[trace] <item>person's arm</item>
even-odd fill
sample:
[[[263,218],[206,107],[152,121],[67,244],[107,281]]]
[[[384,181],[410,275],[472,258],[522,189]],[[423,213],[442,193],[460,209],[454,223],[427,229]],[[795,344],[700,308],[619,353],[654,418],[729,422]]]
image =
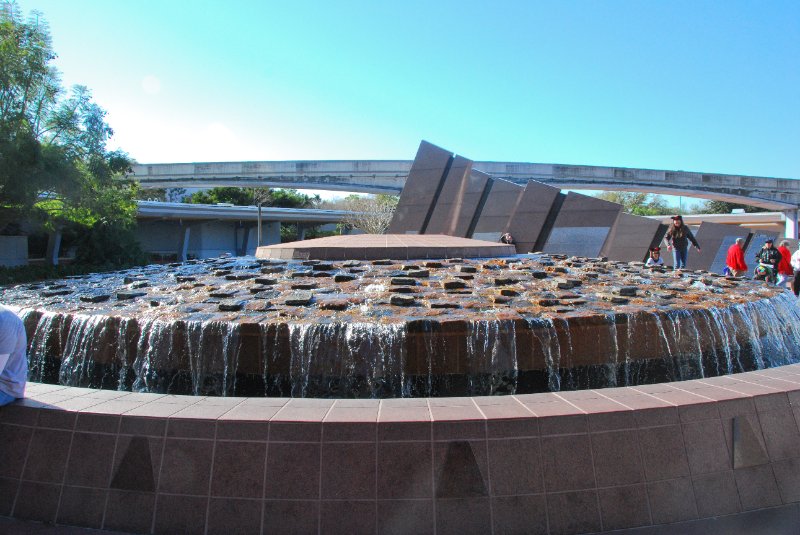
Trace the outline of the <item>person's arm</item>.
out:
[[[700,248],[699,244],[693,234],[691,230],[687,227],[686,230],[686,235],[687,237],[699,252]]]

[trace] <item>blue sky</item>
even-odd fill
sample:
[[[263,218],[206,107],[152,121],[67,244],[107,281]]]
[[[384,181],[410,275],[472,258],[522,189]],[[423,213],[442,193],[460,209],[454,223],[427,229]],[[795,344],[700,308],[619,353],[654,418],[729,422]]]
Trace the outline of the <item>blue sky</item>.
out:
[[[421,138],[473,159],[644,167],[800,178],[800,1],[497,1],[309,2],[225,1],[18,0],[24,11],[39,10],[50,24],[64,83],[88,85],[116,132],[114,142],[141,162],[312,159],[412,159]]]

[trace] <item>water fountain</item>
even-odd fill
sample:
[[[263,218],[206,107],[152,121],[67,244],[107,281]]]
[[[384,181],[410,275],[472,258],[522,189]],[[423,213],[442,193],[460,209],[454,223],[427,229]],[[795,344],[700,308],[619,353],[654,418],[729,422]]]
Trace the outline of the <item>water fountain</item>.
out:
[[[503,258],[419,260],[284,260],[245,258],[220,258],[8,287],[3,301],[18,308],[29,334],[30,379],[71,386],[192,395],[363,398],[512,394],[636,385],[716,376],[792,363],[800,359],[800,311],[790,293],[744,279],[732,279],[701,271],[679,273],[644,265],[561,255],[528,255]]]

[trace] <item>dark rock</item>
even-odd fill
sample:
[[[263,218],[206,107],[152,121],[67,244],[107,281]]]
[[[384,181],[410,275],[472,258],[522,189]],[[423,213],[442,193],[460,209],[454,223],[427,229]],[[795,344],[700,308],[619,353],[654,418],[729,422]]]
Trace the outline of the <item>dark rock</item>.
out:
[[[265,266],[260,269],[261,274],[271,274],[280,273],[284,271],[286,269],[282,266]]]
[[[537,270],[535,271],[531,271],[530,274],[532,278],[537,279],[544,279],[548,277],[548,273],[544,271]]]
[[[408,286],[393,286],[388,290],[394,293],[416,293],[416,289],[414,287]]]
[[[520,295],[521,294],[517,291],[512,289],[507,288],[503,288],[499,290],[499,294],[504,296],[511,297],[515,297]]]
[[[217,270],[213,272],[213,275],[219,277],[223,277],[231,273],[232,271],[228,269],[224,269],[226,270]]]
[[[303,282],[301,283],[295,283],[291,284],[291,289],[296,290],[311,290],[316,288],[318,284],[311,282]]]
[[[445,300],[433,300],[428,302],[428,306],[433,309],[451,309],[460,308],[461,306],[459,303],[451,301]]]
[[[41,292],[41,297],[52,297],[59,296],[68,295],[72,293],[72,289],[58,289],[56,290],[46,290]]]
[[[119,300],[130,300],[147,295],[146,292],[126,291],[121,291],[116,293],[116,298]]]
[[[349,282],[357,279],[356,275],[348,274],[339,273],[334,276],[334,282],[340,283]]]
[[[390,304],[397,306],[412,306],[416,305],[416,300],[413,296],[396,294],[391,296],[390,300]]]
[[[561,305],[559,301],[555,299],[540,299],[536,301],[536,305],[543,307],[549,307]]]
[[[177,282],[181,283],[188,282],[192,282],[196,281],[196,277],[192,276],[180,275],[176,275],[175,278]]]
[[[319,308],[323,310],[333,310],[338,311],[345,310],[349,305],[348,301],[341,299],[328,299],[319,303]]]
[[[308,270],[304,270],[306,271],[295,271],[290,273],[290,278],[308,278],[313,276],[312,271]]]
[[[435,261],[427,261],[423,263],[424,268],[436,269],[441,268],[445,265],[441,262]]]
[[[247,302],[245,301],[223,301],[219,303],[218,308],[221,311],[225,311],[229,312],[242,310]]]
[[[379,260],[375,260],[371,262],[372,265],[377,266],[384,266],[391,265],[395,263],[393,260],[386,259],[383,259]]]
[[[313,266],[321,263],[321,261],[319,260],[311,259],[309,260],[305,260],[301,262],[301,265],[306,266]]]
[[[498,295],[491,295],[488,300],[494,304],[505,304],[509,303],[512,299],[512,298],[506,296]]]
[[[632,297],[637,295],[638,290],[636,286],[623,286],[612,289],[612,293],[622,296]]]
[[[145,280],[138,280],[130,284],[130,288],[137,289],[147,287],[149,286],[149,282]]]
[[[467,283],[462,280],[458,279],[448,279],[440,281],[443,288],[448,290],[463,289],[467,287]]]
[[[218,290],[220,289],[209,292],[209,297],[214,298],[218,298],[222,299],[227,298],[234,296],[237,292],[236,290]]]
[[[239,281],[244,280],[248,280],[256,277],[256,274],[252,273],[238,273],[234,274],[229,274],[224,277],[226,280]]]
[[[477,273],[477,269],[475,266],[469,265],[461,264],[456,266],[456,271],[462,273]]]
[[[494,282],[495,286],[499,286],[512,285],[521,282],[521,279],[510,277],[495,277]]]
[[[308,291],[299,291],[291,294],[287,296],[284,300],[284,304],[290,306],[307,306],[311,303],[312,297],[312,293]]]
[[[429,270],[417,269],[407,270],[406,274],[408,277],[419,278],[429,278],[430,274]]]
[[[95,303],[104,302],[110,300],[110,294],[86,294],[79,296],[79,300],[84,302]]]
[[[278,283],[277,279],[272,278],[258,277],[253,281],[257,284],[267,286],[274,285]]]
[[[345,268],[357,267],[357,266],[361,265],[361,262],[357,260],[349,260],[342,263],[342,266]]]
[[[332,263],[318,263],[314,265],[313,264],[312,269],[314,271],[331,271],[335,269]]]
[[[597,293],[597,297],[605,301],[611,302],[613,304],[625,304],[629,303],[629,298],[623,297],[616,295],[604,293]]]
[[[413,286],[417,285],[417,281],[415,279],[407,277],[393,277],[390,281],[390,285],[401,286]]]

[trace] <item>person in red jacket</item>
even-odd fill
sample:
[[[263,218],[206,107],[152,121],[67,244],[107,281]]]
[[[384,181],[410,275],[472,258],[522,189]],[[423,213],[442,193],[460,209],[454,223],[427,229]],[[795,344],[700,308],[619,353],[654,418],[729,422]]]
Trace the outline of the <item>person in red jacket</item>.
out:
[[[747,272],[748,268],[744,258],[743,239],[741,238],[737,238],[734,244],[730,246],[727,252],[726,264],[732,276],[737,277],[743,276]]]
[[[790,261],[792,254],[788,247],[789,241],[783,240],[778,248],[781,255],[781,260],[778,265],[778,277],[776,285],[784,285],[793,277],[793,270]]]

